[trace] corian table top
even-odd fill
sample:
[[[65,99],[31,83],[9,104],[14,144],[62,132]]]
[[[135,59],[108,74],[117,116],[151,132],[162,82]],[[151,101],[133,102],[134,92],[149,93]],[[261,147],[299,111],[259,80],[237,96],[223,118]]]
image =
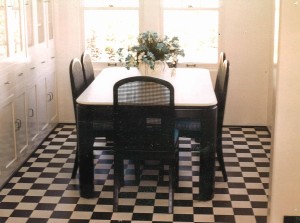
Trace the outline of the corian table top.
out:
[[[198,68],[177,68],[174,70],[168,68],[162,75],[154,76],[169,81],[174,86],[175,92],[175,106],[209,106],[216,105],[217,101],[211,79],[209,70]],[[77,99],[77,104],[90,105],[113,105],[113,85],[119,80],[127,77],[141,75],[137,68],[133,68],[127,69],[123,67],[116,67],[112,68],[105,68],[95,79],[90,85]]]

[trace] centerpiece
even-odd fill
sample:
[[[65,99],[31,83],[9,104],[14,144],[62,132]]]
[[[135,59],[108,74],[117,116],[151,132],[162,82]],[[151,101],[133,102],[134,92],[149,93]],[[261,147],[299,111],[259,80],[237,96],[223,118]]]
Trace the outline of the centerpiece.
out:
[[[138,44],[133,46],[129,46],[128,49],[119,48],[117,52],[119,56],[119,61],[125,63],[125,66],[128,70],[131,67],[137,67],[143,75],[153,75],[161,73],[164,69],[168,67],[165,61],[169,61],[175,68],[178,61],[178,56],[184,56],[184,50],[180,46],[178,37],[170,38],[167,36],[160,38],[156,32],[147,31],[139,34],[138,39]]]

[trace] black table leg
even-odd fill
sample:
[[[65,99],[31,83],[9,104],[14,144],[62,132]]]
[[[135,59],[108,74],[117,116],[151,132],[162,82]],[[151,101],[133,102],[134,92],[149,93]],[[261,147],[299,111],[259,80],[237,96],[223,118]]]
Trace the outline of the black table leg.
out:
[[[92,116],[89,106],[77,105],[77,126],[78,154],[79,170],[80,192],[80,196],[86,198],[90,198],[94,197],[94,168],[93,159],[94,157],[93,152],[93,148],[94,138],[92,128],[93,130]]]
[[[201,144],[202,150],[200,156],[200,172],[199,181],[200,179],[199,186],[199,200],[204,201],[211,200],[214,196],[215,172],[215,155],[216,147],[217,125],[217,107],[215,107],[206,110],[202,110],[202,117],[201,124],[204,130],[201,137]]]

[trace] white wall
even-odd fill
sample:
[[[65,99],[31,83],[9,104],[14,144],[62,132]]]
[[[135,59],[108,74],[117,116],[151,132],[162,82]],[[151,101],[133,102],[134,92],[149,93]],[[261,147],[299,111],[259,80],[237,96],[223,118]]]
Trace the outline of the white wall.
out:
[[[58,101],[59,122],[68,123],[75,123],[74,111],[72,101],[70,82],[69,75],[69,65],[71,61],[74,57],[80,58],[81,54],[83,51],[83,46],[81,26],[81,21],[80,0],[61,0],[57,1],[54,1],[55,13],[55,31],[58,37],[55,41],[56,45],[56,55],[57,77]]]
[[[300,71],[299,67],[300,61],[300,1],[281,0],[280,20],[279,43],[279,56],[277,80],[276,110],[275,117],[275,121],[273,137],[272,162],[271,186],[270,214],[269,223],[282,223],[284,215],[300,216],[300,163],[299,161],[300,153]],[[298,2],[298,5],[293,3]]]
[[[270,72],[271,53],[273,41],[272,33],[273,27],[272,13],[273,9],[273,0],[253,0],[249,1],[241,0],[225,0],[224,3],[224,13],[221,36],[223,48],[222,48],[230,62],[230,74],[229,81],[228,98],[226,106],[225,119],[225,124],[234,125],[267,125],[267,114],[268,84]]]

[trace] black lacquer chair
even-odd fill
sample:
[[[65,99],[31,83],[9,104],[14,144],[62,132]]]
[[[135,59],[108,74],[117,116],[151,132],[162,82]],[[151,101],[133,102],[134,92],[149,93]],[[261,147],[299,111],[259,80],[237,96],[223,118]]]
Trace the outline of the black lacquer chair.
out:
[[[174,92],[173,86],[168,82],[157,78],[146,76],[138,76],[122,79],[115,84],[113,89],[114,103],[114,118],[115,138],[114,171],[114,211],[118,211],[118,198],[121,178],[123,173],[123,160],[143,161],[148,160],[158,160],[169,166],[169,213],[173,212],[174,189],[178,175],[178,135],[174,128],[175,123]]]
[[[113,141],[114,131],[113,133],[113,129],[112,108],[108,108],[101,111],[93,111],[91,115],[93,116],[93,137],[105,137],[106,141]],[[80,95],[88,86],[86,83],[84,76],[81,62],[78,58],[74,58],[70,64],[69,71],[71,84],[73,104],[74,108],[75,116],[76,123],[77,123],[76,100]],[[78,168],[78,156],[77,145],[74,165],[72,173],[72,178],[75,178]],[[104,146],[97,146],[93,149],[102,150],[111,150],[113,146],[107,146],[106,142]]]
[[[215,91],[218,102],[218,108],[217,129],[217,141],[216,148],[217,156],[220,166],[223,175],[224,181],[228,181],[227,176],[223,155],[222,142],[222,130],[224,118],[225,109],[227,94],[228,83],[229,77],[229,62],[230,61],[226,60],[223,62],[223,66],[221,71],[218,75],[216,80]]]
[[[83,67],[83,71],[85,79],[87,86],[91,84],[93,81],[95,77],[94,74],[93,66],[90,54],[86,51],[82,53],[81,58],[81,62]]]
[[[219,138],[218,140],[217,155],[221,170],[223,175],[224,181],[227,181],[227,174],[225,168],[222,150],[222,130],[224,114],[225,106],[225,101],[222,99],[225,98],[226,99],[227,86],[228,82],[228,77],[226,82],[222,82],[221,80],[225,80],[224,78],[226,75],[226,70],[224,67],[224,62],[226,57],[224,52],[221,52],[219,56],[218,68],[215,89],[216,96],[218,101],[218,136],[221,140],[221,145]],[[206,131],[201,128],[201,121],[198,119],[180,119],[176,121],[176,127],[179,131],[180,136],[188,137],[190,138],[194,138],[196,141],[201,143],[200,140],[202,131]],[[223,86],[221,89],[221,84]]]
[[[70,81],[71,83],[72,97],[76,124],[77,122],[76,102],[76,100],[80,95],[86,88],[86,84],[83,72],[81,63],[79,59],[78,58],[74,58],[71,62],[69,67]],[[78,166],[78,159],[77,146],[76,148],[76,152],[74,164],[72,174],[72,178],[75,178],[77,172]]]

